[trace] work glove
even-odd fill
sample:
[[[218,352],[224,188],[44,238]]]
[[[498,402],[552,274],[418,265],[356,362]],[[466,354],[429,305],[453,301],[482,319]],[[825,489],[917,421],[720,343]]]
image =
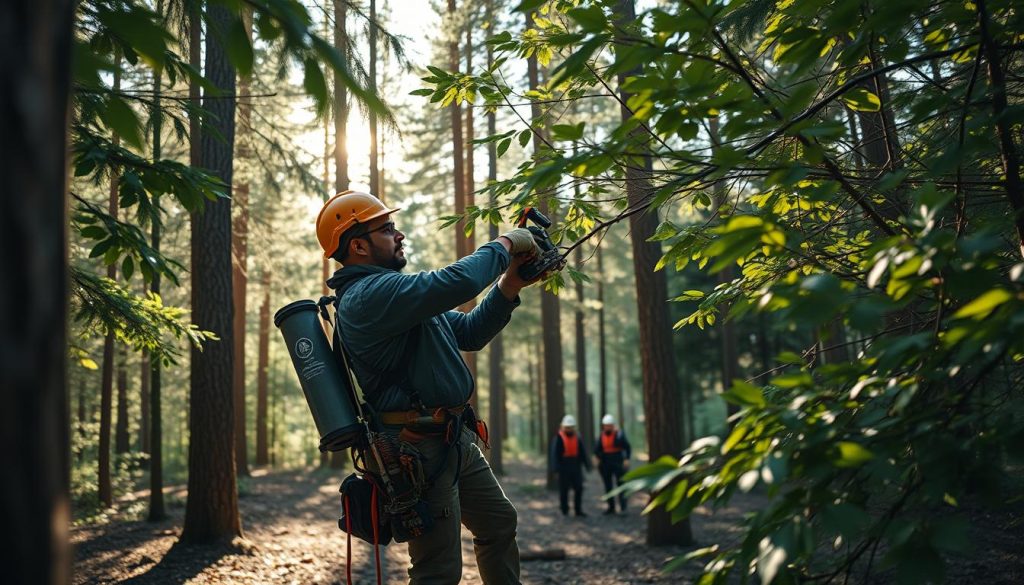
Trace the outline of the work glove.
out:
[[[522,253],[539,253],[539,247],[532,233],[526,228],[516,228],[502,235],[511,242],[510,254],[514,255]]]

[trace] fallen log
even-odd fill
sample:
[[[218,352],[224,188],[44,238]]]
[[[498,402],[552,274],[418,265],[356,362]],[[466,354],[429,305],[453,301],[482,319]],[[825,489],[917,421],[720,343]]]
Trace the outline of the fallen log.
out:
[[[552,548],[548,549],[536,549],[520,551],[520,561],[549,561],[566,560],[566,554],[565,549],[561,548]]]

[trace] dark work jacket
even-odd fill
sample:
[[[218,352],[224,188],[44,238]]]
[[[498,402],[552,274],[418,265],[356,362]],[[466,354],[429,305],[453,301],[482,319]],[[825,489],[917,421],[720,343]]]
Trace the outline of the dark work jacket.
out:
[[[590,471],[591,465],[585,449],[585,441],[577,434],[578,453],[576,457],[564,457],[565,447],[560,434],[556,434],[552,439],[549,451],[549,469],[559,472],[568,471],[578,471],[581,465]]]
[[[620,465],[624,460],[628,460],[631,456],[631,447],[629,442],[624,433],[621,429],[615,429],[615,437],[614,446],[619,448],[622,451],[606,453],[604,452],[600,433],[596,440],[594,450],[595,454],[603,465]]]
[[[326,282],[341,297],[339,319],[342,339],[352,358],[352,369],[371,406],[378,412],[408,410],[412,408],[407,393],[395,383],[383,389],[377,387],[385,373],[404,370],[426,407],[452,407],[467,403],[475,384],[459,351],[480,351],[507,323],[521,299],[509,300],[495,287],[467,314],[453,309],[474,298],[498,278],[510,265],[510,256],[501,244],[490,242],[466,257],[439,270],[408,274],[377,266],[355,265],[341,268]],[[421,326],[415,355],[409,356],[409,363],[403,363],[411,330]]]

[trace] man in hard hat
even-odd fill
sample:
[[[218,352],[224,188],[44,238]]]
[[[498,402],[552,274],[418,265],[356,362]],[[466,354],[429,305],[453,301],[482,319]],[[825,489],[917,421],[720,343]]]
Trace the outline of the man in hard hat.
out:
[[[610,414],[605,414],[601,421],[601,431],[595,443],[594,450],[599,472],[603,481],[606,493],[621,484],[621,479],[629,465],[629,461],[631,454],[631,447],[625,434],[621,429],[617,428],[615,418]],[[604,514],[615,514],[615,498],[607,498],[608,507]],[[626,508],[626,494],[619,494],[619,500],[620,510],[624,512]]]
[[[559,432],[553,437],[550,447],[550,466],[559,476],[559,498],[560,509],[563,515],[568,515],[569,510],[568,501],[568,493],[571,487],[574,493],[573,503],[575,516],[587,516],[582,507],[583,478],[582,467],[591,470],[591,466],[585,451],[584,443],[576,431],[576,420],[572,414],[566,414],[562,419]]]
[[[460,523],[474,534],[474,546],[482,581],[488,584],[519,584],[519,555],[516,542],[517,512],[504,494],[465,423],[476,419],[467,405],[475,384],[459,351],[480,351],[509,321],[512,311],[520,304],[519,291],[533,282],[524,282],[517,274],[518,267],[534,258],[538,247],[528,229],[514,229],[452,264],[435,271],[405,275],[405,235],[396,228],[391,216],[400,209],[387,206],[373,195],[348,191],[327,200],[317,219],[317,234],[325,256],[344,265],[326,282],[338,295],[339,333],[375,425],[386,434],[417,450],[424,457],[424,500],[434,521],[429,533],[409,540],[411,584],[459,583],[462,573]],[[455,310],[498,280],[477,306],[467,314]]]

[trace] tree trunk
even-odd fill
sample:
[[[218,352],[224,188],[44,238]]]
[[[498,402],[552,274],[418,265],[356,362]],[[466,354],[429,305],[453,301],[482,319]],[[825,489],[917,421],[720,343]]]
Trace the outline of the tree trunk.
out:
[[[455,214],[460,215],[465,212],[466,199],[465,194],[465,174],[463,156],[463,136],[461,108],[458,104],[453,104],[450,110],[453,152],[453,185]],[[451,25],[453,29],[450,33],[452,40],[448,42],[449,56],[449,66],[453,73],[458,73],[460,62],[458,40],[459,36],[455,24],[458,17],[457,13],[456,0],[447,0],[448,15],[451,19]],[[455,243],[456,259],[466,256],[464,230],[465,222],[461,221],[456,224],[455,231]]]
[[[163,495],[162,456],[162,366],[159,360],[152,360],[150,374],[150,403],[148,411],[144,410],[143,417],[149,416],[150,490],[148,521],[160,521],[167,517]],[[154,111],[154,160],[161,159],[161,115],[159,105]],[[160,251],[161,231],[159,222],[154,222],[151,228],[151,246],[156,251]],[[149,289],[155,294],[159,295],[161,291],[161,278],[159,272],[155,272]],[[159,104],[159,96],[161,79],[158,72],[155,83],[157,103]],[[162,10],[162,2],[158,2],[158,10]]]
[[[234,189],[234,206],[236,211],[232,225],[232,290],[234,311],[233,324],[234,343],[233,370],[234,434],[236,473],[241,476],[249,476],[246,424],[246,392],[245,343],[246,339],[248,236],[250,186],[246,176]],[[238,105],[238,126],[237,157],[243,161],[252,158],[251,139],[251,128],[252,98],[244,97]],[[242,18],[247,37],[252,39],[252,8],[244,8]],[[240,76],[238,94],[249,96],[251,76]]]
[[[653,270],[661,256],[660,242],[648,241],[656,231],[658,220],[656,213],[639,213],[630,216],[630,224],[637,297],[645,418],[650,457],[652,461],[662,456],[679,457],[682,450],[682,438],[679,431],[683,418],[681,411],[667,302],[667,285],[665,272]],[[659,508],[648,516],[647,541],[648,545],[690,545],[692,538],[688,519],[674,524],[664,508]],[[632,207],[645,203],[653,195],[650,180],[651,161],[648,155],[633,156],[626,169],[626,187],[628,204]],[[620,0],[618,4],[618,21],[624,26],[632,26],[635,20],[633,0]],[[631,94],[620,89],[621,111],[624,123],[634,114],[625,106]],[[639,132],[633,132],[637,139],[637,152],[644,153],[647,142]],[[620,88],[627,78],[640,72],[635,70],[617,75]]]
[[[585,329],[584,296],[583,283],[580,281],[575,284],[577,300],[575,314],[575,356],[577,380],[576,385],[576,395],[579,429],[581,435],[588,441],[597,436],[593,432],[593,422],[588,403],[586,349]],[[577,247],[575,251],[575,262],[577,270],[582,270],[582,247]]]
[[[465,208],[475,206],[474,147],[474,119],[473,108],[470,103],[466,108],[465,131],[465,192]],[[466,74],[472,74],[472,57],[473,51],[471,22],[466,22]],[[477,373],[477,352],[468,352],[464,355],[471,375],[476,379]],[[465,236],[463,255],[468,255],[476,249],[475,232]],[[476,306],[476,299],[473,298],[463,306],[463,310],[468,312]],[[475,392],[471,399],[475,408],[478,402]]]
[[[85,444],[86,436],[85,431],[86,415],[86,383],[84,378],[82,378],[79,385],[77,399],[77,409],[76,418],[78,426],[77,432],[81,448],[77,451],[76,458],[79,464],[83,463],[85,454]]]
[[[0,546],[4,552],[4,581],[11,583],[60,584],[71,582],[71,552],[67,542],[70,519],[69,484],[69,419],[67,389],[67,185],[66,137],[68,122],[74,3],[63,1],[32,2],[13,0],[0,4],[4,34],[0,36],[0,103],[0,194],[0,233],[8,253],[0,267],[0,407],[0,439],[4,447],[1,463],[4,476],[0,492]]]
[[[722,315],[718,322],[722,345],[721,372],[722,378],[721,383],[723,392],[730,388],[734,380],[738,377],[737,336],[735,325],[732,320],[725,318],[730,305],[725,305],[722,310]],[[725,220],[721,216],[721,208],[726,202],[728,195],[724,181],[717,181],[713,187],[713,205],[712,214],[718,217],[719,222],[724,224]],[[720,121],[717,116],[709,119],[708,129],[712,146],[716,150],[721,144],[719,132]],[[720,286],[733,281],[733,267],[729,266],[719,272],[717,281]],[[727,404],[727,420],[735,420],[730,417],[739,411],[738,406],[732,403]]]
[[[122,455],[128,453],[130,449],[130,439],[128,425],[127,382],[127,351],[126,347],[120,347],[117,362],[117,415],[115,427],[115,454]]]
[[[148,352],[142,352],[141,356],[139,374],[140,372],[140,387],[139,452],[148,455],[150,451],[149,414],[150,410],[150,398],[151,366]],[[149,468],[149,463],[148,458],[141,461],[142,468]]]
[[[270,317],[270,294],[271,274],[269,269],[265,268],[262,275],[263,298],[260,309],[259,318],[258,350],[257,385],[256,442],[256,465],[261,466],[268,465],[269,461],[267,426],[268,404],[268,377],[269,355]]]
[[[109,508],[113,502],[111,475],[111,438],[113,407],[114,357],[114,332],[108,331],[104,341],[101,379],[100,428],[98,464],[98,496],[101,503]],[[115,219],[118,214],[118,172],[114,166],[108,194],[108,213]],[[115,57],[113,79],[113,92],[119,91],[121,82],[121,56],[118,52]],[[107,267],[107,278],[116,279],[116,266],[112,264]],[[112,143],[115,148],[121,143],[118,133],[112,132]]]
[[[499,334],[489,343],[489,411],[491,452],[490,464],[496,474],[504,475],[503,458],[503,442],[507,435],[507,422],[505,414],[506,391],[503,365],[504,357],[503,335]],[[492,142],[487,146],[488,166],[488,182],[492,183],[497,180],[497,161],[496,144]],[[496,131],[496,112],[488,112],[486,117],[487,121],[488,135],[494,135]],[[489,238],[493,240],[500,236],[497,224],[489,224]],[[493,0],[489,0],[486,6],[488,23],[493,19]],[[493,207],[497,204],[495,189],[491,188],[489,194],[489,205]],[[487,62],[489,67],[493,62],[493,47],[487,44]],[[489,36],[493,37],[493,25],[487,29]],[[472,182],[472,164],[470,164],[470,182]],[[472,154],[472,148],[468,148],[467,154]],[[467,116],[471,116],[471,109]]]
[[[546,398],[546,429],[544,442],[558,432],[561,419],[565,412],[563,364],[562,348],[560,334],[560,308],[557,296],[550,292],[541,290],[541,313],[544,365],[544,387]],[[540,118],[540,106],[531,102],[531,124],[534,128],[533,143],[534,153],[538,152],[543,144],[537,128]],[[528,60],[528,83],[531,90],[540,86],[538,64],[535,52]],[[542,213],[554,219],[546,199],[542,198],[538,206]],[[556,489],[555,475],[549,471],[547,475],[547,489]],[[531,12],[526,12],[526,29],[532,29],[534,24]]]
[[[622,365],[622,359],[620,354],[616,352],[615,360],[616,378],[616,384],[617,418],[624,429],[626,423],[624,407],[624,385]]]
[[[378,194],[380,190],[379,153],[378,136],[378,127],[376,113],[371,109],[368,113],[368,122],[370,137],[370,150],[369,154],[370,172],[369,180],[371,193]],[[369,49],[369,88],[372,93],[377,94],[377,32],[376,0],[369,0],[369,18],[370,18],[368,39]]]
[[[547,452],[547,442],[549,437],[554,435],[548,435],[547,417],[545,416],[546,402],[545,398],[546,392],[544,374],[543,348],[542,335],[537,337],[536,349],[534,355],[539,357],[536,364],[537,402],[538,406],[537,419],[538,422],[537,427],[538,452],[544,456]]]
[[[279,464],[277,436],[278,418],[278,408],[280,389],[280,377],[278,374],[278,362],[274,361],[275,382],[279,382],[270,386],[270,394],[270,429],[269,433],[270,451],[270,465],[273,467]]]
[[[192,215],[192,299],[193,319],[196,325],[217,335],[220,340],[206,344],[202,351],[193,348],[191,355],[190,428],[188,496],[181,541],[189,543],[210,543],[232,539],[242,534],[238,508],[234,453],[234,404],[232,386],[233,360],[233,319],[231,269],[231,199],[219,199],[206,202],[205,209]],[[206,47],[206,76],[221,97],[207,96],[203,103],[204,109],[212,114],[209,122],[215,131],[201,137],[201,149],[204,165],[230,189],[232,182],[232,163],[235,117],[235,71],[226,55],[222,36],[208,33]],[[208,7],[208,22],[212,28],[227,31],[231,22],[231,14],[225,7],[215,4]]]
[[[534,382],[535,382],[534,369],[534,362],[531,356],[527,364],[527,372],[528,382],[527,393],[529,397],[529,414],[527,427],[528,429],[528,439],[527,444],[533,447],[539,436],[538,423],[540,418],[538,397],[540,393],[535,391]]]
[[[334,77],[334,113],[335,135],[335,190],[339,192],[349,189],[350,180],[348,172],[347,129],[348,113],[347,88],[339,73],[335,72]],[[348,41],[346,25],[347,13],[347,3],[343,0],[334,0],[334,46],[342,55],[344,60],[348,63]]]
[[[606,279],[603,264],[603,255],[599,244],[596,250],[598,268],[597,297],[598,304],[599,334],[599,358],[600,378],[599,401],[599,415],[603,416],[609,413],[607,399],[607,367],[604,292],[604,283]]]
[[[335,192],[341,192],[349,189],[350,181],[348,172],[347,129],[348,108],[347,103],[347,90],[340,76],[336,74],[334,90],[335,156]],[[348,53],[346,23],[347,5],[341,0],[336,0],[334,5],[335,17],[334,42],[336,47],[347,60]],[[335,469],[345,468],[346,452],[333,452],[330,457],[330,468]],[[326,288],[326,280],[330,273],[328,265],[330,260],[324,260],[325,295],[329,293]]]

